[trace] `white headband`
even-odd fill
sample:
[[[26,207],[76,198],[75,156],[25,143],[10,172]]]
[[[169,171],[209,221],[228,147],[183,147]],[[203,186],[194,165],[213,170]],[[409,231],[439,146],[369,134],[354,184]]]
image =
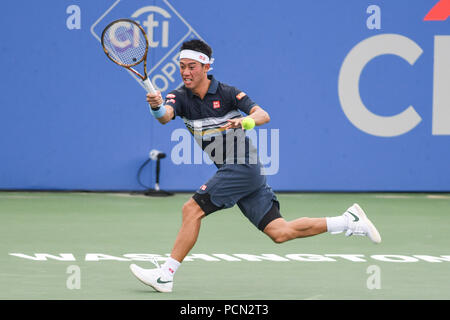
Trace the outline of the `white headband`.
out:
[[[214,60],[214,58],[209,59],[209,57],[203,53],[197,51],[185,49],[180,52],[180,59],[186,58],[194,60],[199,62],[203,64],[213,64]]]

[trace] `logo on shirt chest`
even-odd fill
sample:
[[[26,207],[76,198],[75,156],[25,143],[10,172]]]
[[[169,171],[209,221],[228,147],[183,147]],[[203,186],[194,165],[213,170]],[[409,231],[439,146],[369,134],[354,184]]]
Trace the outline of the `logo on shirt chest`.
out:
[[[213,108],[216,109],[220,108],[220,101],[213,101]]]

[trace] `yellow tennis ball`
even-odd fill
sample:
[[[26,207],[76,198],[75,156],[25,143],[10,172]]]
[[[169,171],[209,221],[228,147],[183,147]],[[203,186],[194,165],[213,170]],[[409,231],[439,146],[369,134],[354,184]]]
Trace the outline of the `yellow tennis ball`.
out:
[[[249,130],[253,129],[255,126],[255,122],[253,118],[249,117],[245,117],[242,121],[242,125],[244,129]]]

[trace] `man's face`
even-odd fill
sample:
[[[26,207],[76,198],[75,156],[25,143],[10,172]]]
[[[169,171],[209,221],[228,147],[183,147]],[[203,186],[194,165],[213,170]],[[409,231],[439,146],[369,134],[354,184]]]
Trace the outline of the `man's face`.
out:
[[[194,89],[203,81],[207,78],[207,70],[209,69],[209,65],[204,65],[197,61],[188,58],[184,58],[180,60],[180,70],[181,76],[185,86],[190,89]]]

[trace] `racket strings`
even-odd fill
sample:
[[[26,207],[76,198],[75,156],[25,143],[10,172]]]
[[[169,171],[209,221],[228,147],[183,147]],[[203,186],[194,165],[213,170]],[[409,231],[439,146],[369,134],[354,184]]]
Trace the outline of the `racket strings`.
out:
[[[102,42],[106,52],[113,61],[123,66],[130,67],[138,64],[145,58],[147,50],[147,42],[145,36],[140,28],[132,23],[128,22],[120,21],[111,25],[103,34],[103,40]]]

